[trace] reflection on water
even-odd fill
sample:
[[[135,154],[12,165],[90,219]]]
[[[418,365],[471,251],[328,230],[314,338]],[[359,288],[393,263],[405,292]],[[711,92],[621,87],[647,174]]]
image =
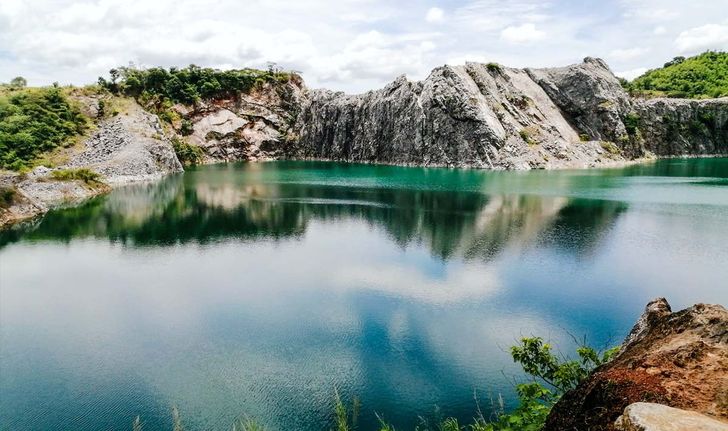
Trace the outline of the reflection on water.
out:
[[[586,335],[597,344],[623,336],[648,298],[664,294],[677,308],[696,302],[728,303],[728,249],[728,159],[671,160],[614,170],[515,173],[293,162],[208,166],[152,184],[124,188],[75,208],[53,211],[37,224],[0,233],[0,429],[126,429],[138,413],[151,429],[170,428],[169,407],[177,404],[190,429],[223,429],[241,413],[259,418],[273,429],[327,430],[333,388],[363,399],[363,426],[375,424],[375,410],[404,430],[412,427],[418,415],[432,415],[435,409],[468,420],[474,411],[473,389],[478,389],[483,405],[500,392],[512,403],[513,391],[503,374],[519,376],[504,349],[522,334],[540,334],[568,347],[568,333]]]

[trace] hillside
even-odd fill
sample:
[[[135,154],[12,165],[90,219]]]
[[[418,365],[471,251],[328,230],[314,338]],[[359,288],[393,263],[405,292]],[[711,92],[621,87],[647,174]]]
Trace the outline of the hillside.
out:
[[[644,74],[625,85],[626,89],[634,96],[685,98],[692,98],[699,99],[724,97],[728,96],[728,52],[717,52],[709,51],[690,58],[676,57],[661,68],[649,70]]]

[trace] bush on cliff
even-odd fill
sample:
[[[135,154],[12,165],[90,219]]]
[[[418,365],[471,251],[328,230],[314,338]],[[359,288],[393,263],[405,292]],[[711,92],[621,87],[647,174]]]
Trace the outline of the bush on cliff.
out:
[[[204,154],[203,150],[199,146],[191,144],[177,137],[172,137],[171,142],[174,150],[181,163],[185,165],[197,165],[203,161]]]
[[[76,106],[70,102],[61,89],[54,86],[45,88],[17,88],[0,90],[0,168],[18,170],[31,166],[33,161],[41,154],[71,143],[73,138],[83,133],[87,126],[87,120]]]
[[[220,70],[191,65],[184,68],[178,68],[174,67],[167,69],[160,67],[145,69],[134,67],[121,67],[110,70],[110,79],[99,77],[99,84],[114,93],[126,95],[162,104],[166,100],[174,103],[193,104],[202,99],[213,99],[233,96],[241,92],[245,93],[266,82],[287,82],[293,77],[291,73],[278,70],[274,65],[267,70],[248,69]]]
[[[660,68],[651,70],[630,82],[624,84],[626,89],[633,95],[653,97],[658,96],[689,98],[712,98],[728,96],[728,52],[719,52],[709,51],[690,58],[677,57]]]

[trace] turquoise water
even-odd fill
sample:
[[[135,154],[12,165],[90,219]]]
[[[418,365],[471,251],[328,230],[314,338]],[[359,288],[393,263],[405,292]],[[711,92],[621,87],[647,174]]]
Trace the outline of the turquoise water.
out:
[[[412,429],[419,417],[455,416],[467,421],[476,413],[476,396],[486,414],[500,393],[509,407],[514,401],[513,380],[523,379],[506,351],[521,335],[542,335],[567,351],[573,347],[569,333],[598,346],[617,343],[625,335],[649,299],[665,295],[676,310],[697,302],[728,304],[728,159],[669,160],[616,170],[509,172],[409,168],[310,162],[285,162],[205,166],[154,184],[123,188],[78,207],[54,211],[33,225],[0,233],[0,430],[130,430],[132,420],[139,414],[149,430],[171,429],[171,406],[177,406],[187,430],[228,429],[235,417],[254,417],[273,430],[329,430],[335,387],[346,400],[355,395],[361,400],[360,429],[372,429],[376,412],[403,430]]]

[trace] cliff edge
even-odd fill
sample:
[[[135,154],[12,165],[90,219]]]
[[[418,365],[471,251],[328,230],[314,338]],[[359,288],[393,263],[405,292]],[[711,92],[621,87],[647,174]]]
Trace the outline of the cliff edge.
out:
[[[728,310],[719,305],[698,304],[681,311],[672,312],[665,298],[660,298],[649,303],[641,317],[627,337],[618,355],[610,362],[596,369],[588,379],[564,395],[553,408],[548,417],[544,430],[614,430],[616,420],[626,412],[620,423],[631,415],[624,409],[632,403],[649,402],[705,414],[721,422],[728,422]]]

